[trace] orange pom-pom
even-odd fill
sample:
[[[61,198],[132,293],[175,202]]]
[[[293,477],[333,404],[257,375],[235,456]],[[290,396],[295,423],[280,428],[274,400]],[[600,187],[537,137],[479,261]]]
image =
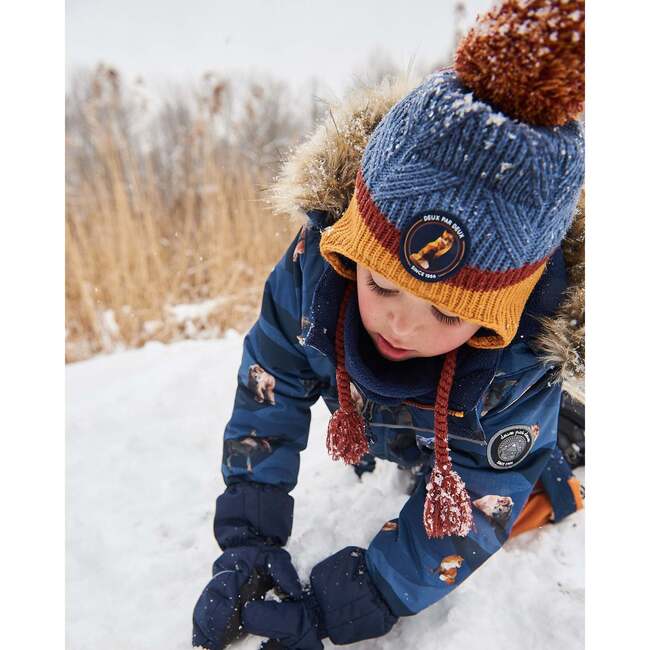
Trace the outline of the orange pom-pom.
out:
[[[368,441],[365,435],[365,422],[363,418],[357,411],[338,409],[330,419],[328,426],[327,449],[333,460],[343,459],[346,464],[355,464],[360,462],[362,458],[369,450]]]
[[[447,467],[447,471],[443,474],[436,465],[432,471],[428,484],[423,513],[423,522],[426,533],[429,538],[440,538],[451,535],[467,536],[473,525],[472,505],[464,483],[458,474]]]
[[[532,125],[558,126],[578,117],[584,108],[585,77],[584,48],[584,0],[504,0],[502,4],[484,15],[461,42],[456,52],[455,69],[460,80],[473,91],[478,98],[488,102],[509,116]]]

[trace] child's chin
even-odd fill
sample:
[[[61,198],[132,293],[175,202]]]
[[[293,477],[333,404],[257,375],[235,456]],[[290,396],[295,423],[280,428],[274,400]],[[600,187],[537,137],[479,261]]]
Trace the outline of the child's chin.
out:
[[[377,350],[381,356],[390,361],[398,362],[401,361],[406,361],[411,359],[422,358],[429,358],[443,355],[446,352],[432,353],[412,352],[407,356],[396,359],[386,356],[378,347]]]
[[[389,361],[397,363],[400,362],[419,357],[421,355],[415,354],[411,354],[407,356],[396,358],[383,353],[381,350],[377,350],[380,355],[385,359]]]
[[[411,351],[404,354],[394,355],[381,349],[380,345],[375,342],[375,348],[378,353],[385,359],[394,362],[406,361],[412,359],[424,356],[417,352]]]

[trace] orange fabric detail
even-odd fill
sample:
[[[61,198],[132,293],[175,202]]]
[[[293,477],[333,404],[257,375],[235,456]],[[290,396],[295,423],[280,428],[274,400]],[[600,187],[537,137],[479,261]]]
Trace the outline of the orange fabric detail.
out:
[[[541,526],[551,521],[553,513],[550,501],[546,493],[543,489],[538,492],[534,492],[529,498],[513,526],[510,537],[514,537],[525,532]],[[572,491],[576,506],[576,510],[580,510],[584,509],[584,502],[580,492],[580,483],[577,477],[573,476],[567,481]]]
[[[583,499],[581,495],[580,487],[580,483],[577,477],[574,476],[567,481],[573,493],[574,498],[576,505],[576,509],[580,510],[584,509],[584,503]]]
[[[511,538],[525,532],[539,527],[549,522],[551,519],[553,512],[550,501],[546,493],[542,491],[531,495],[513,526],[510,536]]]

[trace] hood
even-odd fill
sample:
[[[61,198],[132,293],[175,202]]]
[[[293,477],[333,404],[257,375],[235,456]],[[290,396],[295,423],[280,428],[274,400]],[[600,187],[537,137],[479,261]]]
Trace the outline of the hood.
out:
[[[325,225],[334,223],[345,211],[354,192],[355,180],[366,144],[371,133],[391,107],[423,81],[407,76],[386,80],[376,86],[358,88],[339,103],[330,106],[328,116],[303,143],[290,153],[278,177],[269,190],[270,202],[275,212],[289,217],[302,224],[306,219],[306,211],[317,210],[328,213]],[[557,368],[557,380],[563,382],[564,389],[579,401],[584,402],[584,380],[585,358],[584,333],[584,247],[585,219],[583,194],[578,205],[572,225],[562,243],[562,247],[567,268],[568,284],[563,301],[554,316],[541,319],[542,325],[541,332],[535,342],[536,351],[541,359]]]

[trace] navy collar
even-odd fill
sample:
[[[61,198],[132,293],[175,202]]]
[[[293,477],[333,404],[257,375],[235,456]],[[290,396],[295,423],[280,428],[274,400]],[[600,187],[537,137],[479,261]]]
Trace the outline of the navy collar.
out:
[[[368,400],[395,406],[407,399],[411,399],[433,404],[435,398],[435,392],[444,356],[411,359],[399,362],[394,362],[386,359],[378,353],[370,336],[363,325],[358,306],[356,287],[350,296],[346,311],[344,327],[345,361],[347,370],[351,378]]]

